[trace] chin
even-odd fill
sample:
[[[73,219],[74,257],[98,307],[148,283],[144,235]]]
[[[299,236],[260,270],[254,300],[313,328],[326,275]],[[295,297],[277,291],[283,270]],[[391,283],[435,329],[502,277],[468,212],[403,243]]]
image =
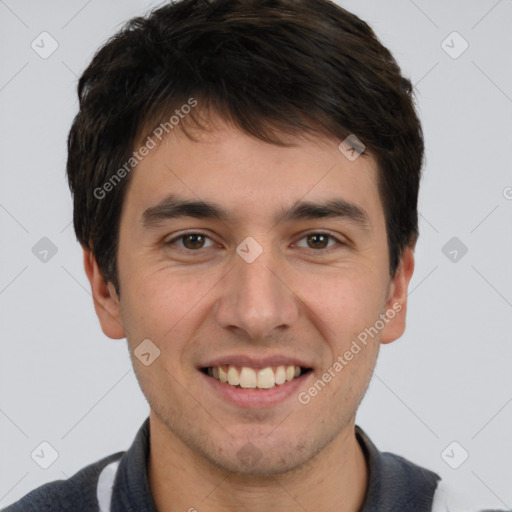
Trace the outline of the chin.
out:
[[[284,453],[278,454],[274,453],[265,455],[266,454],[257,455],[257,458],[251,460],[246,454],[241,460],[238,453],[234,453],[229,458],[225,456],[221,458],[213,456],[209,460],[216,466],[230,472],[240,476],[253,477],[270,477],[285,474],[297,470],[305,464],[309,458],[305,457],[306,460],[300,460],[296,453],[294,457],[291,453]]]
[[[308,464],[322,449],[322,443],[305,442],[304,438],[294,439],[290,436],[276,436],[272,442],[269,437],[263,436],[259,439],[255,437],[249,438],[253,441],[247,441],[239,439],[235,442],[233,439],[227,440],[221,445],[202,446],[201,455],[207,459],[215,466],[241,476],[254,477],[270,477],[296,471]],[[229,451],[225,448],[229,444]]]

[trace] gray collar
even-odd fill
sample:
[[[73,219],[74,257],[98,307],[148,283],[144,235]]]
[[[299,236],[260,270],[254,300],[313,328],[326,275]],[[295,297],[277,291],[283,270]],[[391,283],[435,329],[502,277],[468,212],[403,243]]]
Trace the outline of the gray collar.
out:
[[[417,512],[431,512],[433,499],[439,477],[436,473],[416,465],[397,455],[380,452],[362,429],[356,425],[356,437],[363,450],[369,470],[368,486],[364,502],[359,512],[396,512],[410,510]],[[149,416],[141,426],[132,445],[119,462],[112,491],[111,512],[157,512],[151,493],[148,476],[149,434]]]

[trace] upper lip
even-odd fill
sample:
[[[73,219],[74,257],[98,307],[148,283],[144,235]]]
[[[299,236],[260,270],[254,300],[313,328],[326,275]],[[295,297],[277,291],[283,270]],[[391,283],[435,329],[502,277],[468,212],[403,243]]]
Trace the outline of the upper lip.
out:
[[[239,367],[247,367],[256,369],[260,369],[269,367],[286,366],[290,366],[292,365],[304,368],[312,368],[312,365],[302,360],[295,357],[289,357],[282,355],[278,355],[263,357],[254,357],[246,355],[227,355],[225,356],[215,358],[200,365],[200,368],[216,367],[232,365]]]

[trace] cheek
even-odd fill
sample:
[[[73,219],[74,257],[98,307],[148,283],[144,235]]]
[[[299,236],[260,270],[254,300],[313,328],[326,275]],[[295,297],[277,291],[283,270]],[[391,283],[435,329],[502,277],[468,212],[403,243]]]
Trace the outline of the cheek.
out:
[[[301,283],[302,291],[297,294],[304,298],[304,302],[317,318],[322,321],[327,339],[334,339],[346,342],[348,338],[355,336],[366,327],[373,325],[378,317],[385,301],[386,284],[377,272],[369,268],[338,269],[326,276],[301,276]]]
[[[185,344],[191,345],[193,335],[193,327],[198,324],[204,319],[205,307],[208,303],[208,294],[219,280],[216,276],[180,275],[162,267],[162,269],[140,277],[133,275],[127,284],[126,293],[121,296],[123,308],[123,320],[128,327],[132,344],[147,337],[152,340],[164,351],[172,351],[176,356],[169,360],[178,362]]]

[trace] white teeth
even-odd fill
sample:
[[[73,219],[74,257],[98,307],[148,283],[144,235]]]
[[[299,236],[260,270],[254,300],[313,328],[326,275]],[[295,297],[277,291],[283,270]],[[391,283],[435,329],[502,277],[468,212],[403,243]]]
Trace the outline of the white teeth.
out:
[[[228,381],[228,377],[227,373],[222,366],[217,368],[219,368],[219,380],[224,383],[225,383]]]
[[[257,378],[257,388],[268,389],[274,387],[275,381],[274,372],[272,368],[268,367],[258,371]]]
[[[240,373],[239,383],[242,388],[257,388],[257,379],[256,372],[251,368],[243,367]]]
[[[278,366],[275,375],[275,384],[280,385],[286,382],[286,370],[284,366]]]
[[[227,366],[219,366],[207,369],[208,375],[223,383],[227,383],[233,386],[239,386],[242,388],[252,389],[256,388],[261,389],[270,389],[277,385],[281,385],[300,376],[301,372],[301,367],[293,365],[273,367],[268,367],[257,370],[247,367],[238,368],[232,365]]]
[[[238,370],[233,366],[229,366],[228,373],[227,372],[228,381],[227,381],[229,384],[234,386],[239,385],[240,381],[240,376]]]

